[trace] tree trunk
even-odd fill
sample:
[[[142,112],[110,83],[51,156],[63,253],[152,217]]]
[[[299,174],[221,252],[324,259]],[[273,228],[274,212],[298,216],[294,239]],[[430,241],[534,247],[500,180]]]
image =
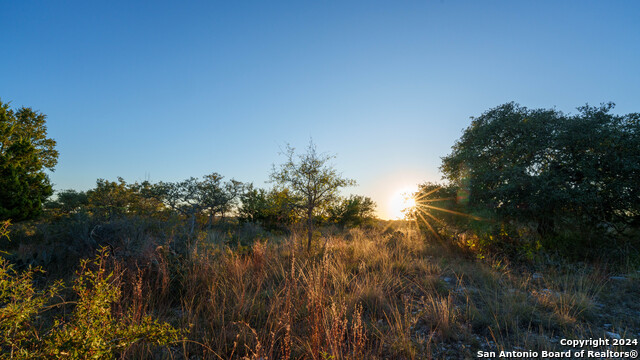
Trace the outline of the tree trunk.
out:
[[[313,234],[313,216],[312,208],[309,208],[307,212],[308,220],[307,218],[307,223],[308,239],[307,250],[310,251],[311,249],[311,245]]]

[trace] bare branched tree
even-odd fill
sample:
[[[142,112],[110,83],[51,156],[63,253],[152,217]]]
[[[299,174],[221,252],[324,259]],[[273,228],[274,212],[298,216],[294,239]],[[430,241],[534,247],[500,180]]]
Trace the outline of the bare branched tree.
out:
[[[323,208],[336,198],[341,187],[355,185],[355,180],[343,178],[329,162],[336,157],[333,155],[318,153],[314,144],[311,140],[306,153],[296,156],[295,149],[288,145],[284,154],[287,158],[286,162],[277,167],[274,165],[270,176],[271,180],[276,183],[278,187],[289,189],[296,206],[304,212],[308,237],[307,247],[310,251],[314,226],[313,220],[318,211]]]

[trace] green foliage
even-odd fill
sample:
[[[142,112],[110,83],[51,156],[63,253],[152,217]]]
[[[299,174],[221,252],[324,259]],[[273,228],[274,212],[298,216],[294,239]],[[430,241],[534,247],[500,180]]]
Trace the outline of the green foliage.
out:
[[[288,146],[285,155],[288,159],[276,169],[275,164],[269,178],[282,189],[288,189],[294,205],[303,211],[308,234],[308,248],[310,249],[313,235],[314,217],[336,199],[338,191],[342,187],[355,185],[355,181],[341,176],[329,163],[335,156],[318,153],[314,143],[310,142],[306,153],[296,156],[294,148]]]
[[[469,192],[469,206],[492,209],[502,219],[548,219],[553,217],[564,197],[562,192],[554,194],[545,188],[551,165],[555,157],[553,139],[562,122],[562,114],[554,110],[530,110],[515,104],[509,103],[490,110],[478,118],[474,119],[459,141],[454,145],[452,154],[443,159],[442,171],[449,180],[462,187],[464,181]]]
[[[32,269],[19,273],[4,259],[0,258],[0,330],[4,335],[0,340],[0,355],[21,359],[41,358],[96,359],[114,358],[116,354],[138,343],[162,345],[177,341],[181,333],[166,323],[160,323],[148,316],[134,322],[132,316],[116,316],[113,312],[113,305],[119,301],[121,294],[115,275],[105,269],[107,254],[103,250],[94,260],[83,260],[72,290],[78,295],[73,313],[68,317],[58,319],[48,326],[43,321],[45,310],[75,302],[70,302],[45,306],[50,300],[59,296],[63,286],[62,282],[58,282],[44,290],[34,289],[33,278],[37,271]]]
[[[46,116],[24,107],[16,110],[9,109],[9,104],[0,102],[0,220],[9,219],[16,221],[31,219],[39,215],[42,209],[42,204],[52,193],[52,188],[48,176],[44,173],[45,169],[53,170],[57,162],[58,153],[55,149],[56,141],[47,138]]]
[[[123,179],[119,177],[117,182],[114,182],[102,179],[98,179],[96,183],[96,187],[87,192],[88,209],[97,217],[103,219],[111,219],[121,217],[127,214],[146,216],[151,216],[163,209],[163,204],[154,196],[156,191],[155,186],[147,182],[128,184]],[[58,201],[61,201],[60,194]]]
[[[466,213],[481,212],[500,222],[532,227],[544,238],[584,245],[588,248],[596,248],[598,239],[626,237],[631,227],[637,227],[640,222],[640,184],[635,179],[640,177],[640,114],[616,115],[610,114],[613,104],[606,104],[599,107],[581,106],[577,115],[566,115],[553,109],[528,109],[513,103],[508,103],[489,110],[474,120],[454,146],[451,154],[443,158],[442,171],[448,180],[469,196],[465,209]],[[567,229],[575,230],[568,234]]]
[[[82,191],[79,192],[71,189],[58,191],[57,195],[56,200],[52,200],[45,203],[45,207],[58,213],[66,215],[76,212],[83,208],[86,208],[89,202],[88,197],[86,193]]]
[[[222,183],[223,176],[217,173],[213,173],[205,176],[203,180],[192,177],[180,182],[163,182],[153,185],[153,189],[152,193],[154,198],[159,200],[172,210],[190,221],[190,234],[194,234],[198,215],[208,213],[209,217],[209,225],[211,225],[216,214],[220,214],[224,218],[225,214],[231,212],[235,207],[237,199],[242,191],[243,185],[242,183],[233,179],[225,183]]]
[[[557,136],[558,159],[554,164],[554,173],[561,180],[554,183],[568,193],[568,203],[563,207],[584,217],[587,223],[606,223],[612,225],[640,224],[640,184],[637,180],[640,176],[640,114],[631,114],[620,116],[609,114],[614,104],[607,104],[598,108],[586,106],[579,108],[580,114],[570,117],[565,124],[565,128]]]
[[[133,193],[122,178],[118,178],[118,182],[114,182],[99,178],[96,182],[96,187],[87,192],[89,205],[92,212],[99,217],[109,219],[125,214],[128,206],[132,201]]]
[[[162,200],[164,204],[174,211],[190,218],[195,222],[195,215],[203,210],[203,205],[201,200],[202,196],[199,190],[199,186],[197,178],[192,177],[181,182],[168,183],[161,182],[156,185],[155,193],[158,198]]]
[[[328,213],[329,221],[343,227],[354,227],[372,223],[376,206],[375,202],[370,197],[356,195],[352,195],[347,198],[343,198],[338,201],[328,209]]]
[[[236,201],[242,192],[243,184],[238,181],[233,179],[223,184],[221,179],[225,178],[216,172],[205,176],[202,181],[198,182],[198,191],[200,195],[200,200],[204,209],[209,215],[209,225],[214,217],[219,214],[224,218],[225,214],[231,211],[234,207]]]
[[[0,331],[4,335],[0,340],[0,353],[5,354],[10,353],[12,358],[34,358],[48,353],[37,349],[42,345],[38,330],[34,320],[48,302],[59,293],[62,283],[57,283],[43,291],[37,291],[33,286],[33,278],[38,270],[31,269],[20,274],[16,272],[6,259],[0,258],[0,314]]]
[[[269,191],[254,188],[252,184],[249,184],[240,196],[241,204],[238,209],[238,214],[240,222],[251,222],[259,224],[270,230],[282,230],[287,226],[295,222],[298,218],[295,209],[294,202],[289,193],[288,189],[279,190],[274,188]]]

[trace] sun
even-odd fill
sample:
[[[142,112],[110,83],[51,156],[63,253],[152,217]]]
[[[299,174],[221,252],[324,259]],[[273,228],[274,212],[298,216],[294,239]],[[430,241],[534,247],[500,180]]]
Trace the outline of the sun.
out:
[[[398,190],[390,197],[389,207],[391,219],[399,220],[400,219],[404,219],[406,210],[410,209],[416,206],[415,199],[413,195],[418,190],[417,186],[407,186]]]

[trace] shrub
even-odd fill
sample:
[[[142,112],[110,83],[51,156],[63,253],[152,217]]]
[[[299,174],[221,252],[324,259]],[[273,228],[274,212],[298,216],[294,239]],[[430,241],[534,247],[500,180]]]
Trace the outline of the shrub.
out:
[[[177,341],[181,332],[168,324],[159,322],[146,315],[140,321],[133,321],[131,316],[116,316],[112,310],[113,305],[119,301],[121,294],[117,278],[113,273],[106,270],[105,263],[108,256],[105,250],[101,250],[94,260],[83,260],[72,288],[77,296],[77,302],[63,302],[47,306],[51,299],[59,296],[64,285],[61,280],[43,290],[35,289],[33,282],[34,275],[41,270],[31,268],[21,273],[16,272],[11,264],[0,258],[0,330],[4,335],[0,340],[0,357],[7,355],[21,359],[52,357],[75,359],[96,359],[113,358],[119,353],[138,343],[165,345]],[[68,316],[51,321],[46,321],[45,311],[70,304],[75,304],[74,311]]]

